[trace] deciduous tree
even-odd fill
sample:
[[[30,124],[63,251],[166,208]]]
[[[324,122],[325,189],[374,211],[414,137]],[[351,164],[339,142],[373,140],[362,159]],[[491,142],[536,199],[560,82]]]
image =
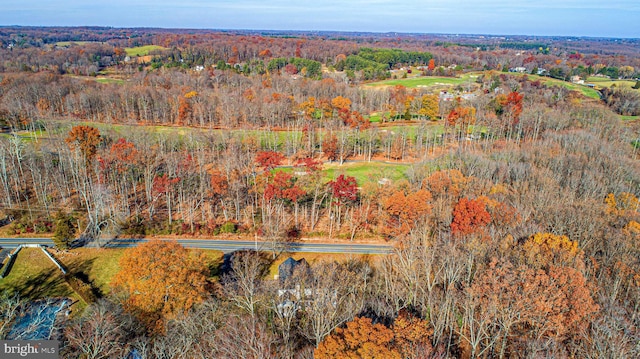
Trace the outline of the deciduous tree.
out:
[[[453,220],[451,224],[451,230],[453,234],[459,234],[464,235],[473,233],[490,223],[491,219],[490,215],[486,209],[486,205],[482,200],[463,198],[458,201],[453,210]]]
[[[162,319],[170,318],[187,310],[195,304],[203,301],[207,295],[207,277],[208,269],[204,255],[189,251],[174,241],[152,240],[125,251],[119,262],[120,269],[113,278],[112,284],[116,291],[123,295],[125,308],[139,317],[152,330],[162,330]]]
[[[364,358],[373,359],[377,358],[394,359],[401,359],[401,354],[392,344],[394,337],[393,331],[381,323],[373,324],[371,318],[361,317],[356,317],[351,321],[346,323],[346,328],[338,328],[319,345],[314,353],[314,357],[318,359],[331,359]]]
[[[99,130],[93,127],[81,125],[73,127],[65,140],[71,149],[80,151],[88,168],[90,167],[97,152],[97,149],[102,140]]]

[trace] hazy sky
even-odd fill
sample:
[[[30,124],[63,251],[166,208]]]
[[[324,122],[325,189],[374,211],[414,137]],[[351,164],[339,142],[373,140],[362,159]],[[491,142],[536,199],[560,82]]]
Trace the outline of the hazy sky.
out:
[[[328,30],[351,31],[486,34],[559,35],[610,37],[640,37],[640,0],[544,0],[530,1],[506,0],[409,0],[405,1],[377,0],[298,0],[101,0],[2,0],[0,7],[0,25],[67,25],[71,26],[90,25],[127,27],[294,30]]]

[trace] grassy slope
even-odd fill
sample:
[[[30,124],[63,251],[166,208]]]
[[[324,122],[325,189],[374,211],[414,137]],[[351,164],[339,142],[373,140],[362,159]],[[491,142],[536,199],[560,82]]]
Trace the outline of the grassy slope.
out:
[[[145,56],[149,54],[149,52],[156,50],[162,50],[167,49],[161,46],[155,45],[144,45],[146,46],[142,46],[130,48],[125,48],[125,51],[128,56]]]
[[[0,291],[18,292],[21,297],[28,299],[34,299],[46,297],[71,297],[77,300],[79,299],[70,287],[65,282],[62,274],[40,249],[36,248],[25,248],[20,251],[9,275],[5,278],[0,280]]]

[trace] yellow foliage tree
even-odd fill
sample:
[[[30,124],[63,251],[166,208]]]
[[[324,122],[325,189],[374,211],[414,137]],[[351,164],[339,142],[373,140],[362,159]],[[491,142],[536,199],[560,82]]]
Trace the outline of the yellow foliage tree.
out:
[[[570,240],[567,236],[548,233],[537,233],[532,235],[524,242],[523,247],[524,256],[528,264],[538,268],[545,267],[551,265],[571,267],[581,270],[584,270],[583,252],[579,247],[577,241]]]
[[[432,121],[436,121],[438,118],[440,109],[439,108],[439,97],[434,94],[426,94],[421,97],[421,107],[419,111],[418,110],[419,115],[427,117]]]
[[[332,107],[338,110],[342,109],[346,110],[350,110],[352,104],[351,100],[342,96],[337,96],[331,100],[331,103]]]
[[[618,216],[635,215],[640,208],[640,202],[636,196],[630,193],[626,192],[622,192],[617,196],[610,192],[605,199],[606,209],[607,214]]]

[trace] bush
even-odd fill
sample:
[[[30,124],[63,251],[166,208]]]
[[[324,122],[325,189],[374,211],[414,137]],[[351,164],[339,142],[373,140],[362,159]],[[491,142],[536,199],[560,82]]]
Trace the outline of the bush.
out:
[[[132,218],[131,218],[121,224],[123,234],[131,236],[135,236],[144,237],[147,233],[147,229],[145,224],[143,218],[137,216]]]
[[[237,223],[236,223],[232,221],[226,221],[220,228],[220,233],[236,233],[237,229]]]
[[[52,238],[56,248],[61,249],[68,249],[70,244],[74,238],[76,232],[76,228],[74,224],[74,219],[72,215],[68,215],[62,212],[58,212],[55,217],[55,228],[53,238]]]

